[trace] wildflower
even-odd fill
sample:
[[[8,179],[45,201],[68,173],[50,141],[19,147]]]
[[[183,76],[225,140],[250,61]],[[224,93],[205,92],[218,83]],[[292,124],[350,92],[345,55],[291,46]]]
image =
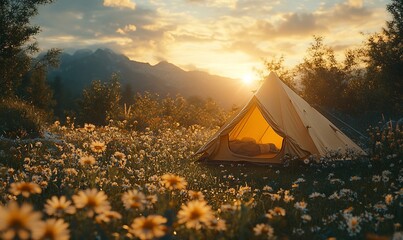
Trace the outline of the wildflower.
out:
[[[226,221],[222,219],[214,219],[211,223],[210,227],[213,229],[217,231],[226,231],[227,229],[226,225]]]
[[[141,239],[150,239],[159,238],[165,235],[165,233],[167,229],[165,225],[163,224],[167,222],[167,219],[161,216],[157,215],[150,215],[146,217],[142,216],[134,219],[133,222],[128,230],[130,234],[132,234],[137,237]]]
[[[112,211],[108,210],[101,213],[102,214],[97,215],[95,219],[97,223],[107,223],[114,219],[121,219],[122,217],[123,216],[119,213],[115,211]]]
[[[38,226],[37,228],[33,229],[33,234],[32,238],[35,240],[43,239],[56,240],[66,240],[70,239],[70,234],[68,229],[69,225],[62,219],[49,219],[45,221],[47,222],[41,222]]]
[[[120,160],[125,160],[126,159],[126,155],[124,153],[117,151],[116,151],[113,156],[117,159]]]
[[[271,187],[267,185],[265,185],[262,190],[265,191],[269,191],[269,192],[273,191],[272,187]]]
[[[289,202],[294,200],[294,197],[291,195],[285,194],[284,197],[284,202],[288,203]]]
[[[343,210],[344,215],[345,214],[350,213],[355,209],[351,206]]]
[[[241,186],[238,191],[238,194],[242,196],[243,195],[246,193],[251,192],[251,187],[247,186]]]
[[[309,198],[313,199],[312,198],[322,197],[326,197],[326,195],[322,193],[315,192],[311,194],[310,193]]]
[[[389,205],[391,204],[393,200],[393,196],[391,194],[387,194],[385,197],[385,202],[388,206]]]
[[[297,201],[294,205],[295,208],[301,210],[301,211],[305,211],[308,204],[306,202],[302,201],[298,202]]]
[[[202,192],[198,191],[189,190],[188,193],[188,194],[191,200],[192,199],[199,200],[203,200],[204,198],[204,196]]]
[[[33,211],[33,207],[30,205],[25,203],[20,208],[16,202],[12,201],[6,206],[0,206],[0,231],[3,233],[0,235],[2,239],[28,239],[30,236],[30,232],[37,227],[38,224],[41,220],[41,213]]]
[[[350,179],[350,181],[356,181],[361,180],[361,177],[357,176],[351,176]]]
[[[144,194],[135,189],[134,190],[130,190],[122,194],[122,201],[125,208],[128,209],[133,209],[137,208],[141,210],[145,209],[144,208],[144,204],[146,200],[146,198]]]
[[[64,213],[73,214],[76,212],[75,207],[71,205],[71,201],[67,200],[65,196],[61,196],[60,198],[54,196],[50,199],[48,199],[44,207],[45,211],[48,215],[52,215],[57,217],[61,217]]]
[[[95,153],[101,153],[105,151],[106,150],[106,146],[104,142],[97,141],[93,141],[95,142],[92,142],[90,146],[91,150]]]
[[[281,195],[277,194],[270,194],[271,200],[273,201],[280,200],[281,199]]]
[[[177,216],[178,218],[178,223],[182,224],[185,223],[185,226],[190,229],[191,228],[199,229],[204,225],[209,226],[212,221],[214,218],[212,210],[210,205],[209,207],[205,201],[194,200],[189,202],[185,205],[183,205],[179,211]]]
[[[361,220],[357,217],[349,217],[345,220],[347,221],[348,231],[350,236],[354,236],[361,231],[361,227],[359,225],[359,220]]]
[[[76,169],[72,168],[67,168],[65,169],[64,170],[65,174],[69,175],[76,176],[78,175],[78,171]]]
[[[274,209],[270,209],[268,213],[265,216],[270,219],[271,219],[276,216],[285,216],[286,212],[287,211],[283,208],[279,207],[275,207]]]
[[[73,195],[73,200],[77,209],[83,209],[85,208],[88,210],[87,215],[88,213],[88,217],[93,217],[95,213],[99,214],[105,211],[110,210],[110,205],[108,201],[107,200],[107,196],[103,191],[99,191],[96,189],[87,189],[84,191],[79,191],[77,195]]]
[[[185,179],[179,176],[178,176],[171,174],[165,174],[161,177],[163,183],[167,188],[172,190],[175,189],[179,190],[186,189],[187,183]]]
[[[372,177],[372,181],[375,182],[380,182],[381,180],[381,176],[377,175],[375,175]]]
[[[153,195],[155,194],[151,195],[148,195],[146,198],[146,199],[149,205],[150,204],[154,204],[156,203],[158,199],[157,195]]]
[[[79,161],[81,165],[85,166],[85,165],[89,166],[87,165],[94,165],[96,163],[96,159],[92,156],[85,156],[81,157]]]
[[[272,238],[274,235],[274,230],[270,225],[261,223],[262,224],[257,224],[253,229],[255,236],[264,235],[265,235],[269,238]]]
[[[89,132],[90,132],[94,131],[96,127],[94,126],[96,125],[90,124],[85,123],[84,125],[84,129]]]
[[[307,214],[303,214],[301,217],[301,220],[302,218],[303,222],[307,223],[305,222],[308,222],[312,220],[312,217],[311,216]]]
[[[27,198],[31,195],[29,194],[38,194],[42,192],[42,190],[39,186],[38,184],[31,182],[19,182],[15,183],[11,183],[9,191],[14,195],[17,196],[21,194],[23,196]]]
[[[306,158],[303,160],[304,164],[309,164],[309,162],[310,162],[308,158]]]
[[[378,203],[373,206],[373,207],[376,211],[381,212],[385,211],[387,210],[387,206],[385,204],[381,203]]]

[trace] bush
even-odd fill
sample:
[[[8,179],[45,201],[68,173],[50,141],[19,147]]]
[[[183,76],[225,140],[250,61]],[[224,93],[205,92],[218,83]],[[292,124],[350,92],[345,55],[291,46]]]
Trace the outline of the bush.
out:
[[[0,136],[11,138],[33,138],[42,136],[43,132],[44,117],[44,113],[36,109],[32,106],[28,104],[23,101],[16,99],[0,99]]]
[[[180,95],[162,97],[157,94],[146,92],[143,94],[139,94],[135,97],[135,103],[125,108],[124,115],[121,114],[113,116],[113,120],[125,120],[130,125],[141,131],[149,127],[151,130],[160,129],[165,127],[170,128],[177,126],[187,127],[193,125],[199,125],[204,127],[213,128],[217,126],[222,126],[232,113],[233,112],[228,112],[219,107],[213,100],[196,97],[185,98]]]

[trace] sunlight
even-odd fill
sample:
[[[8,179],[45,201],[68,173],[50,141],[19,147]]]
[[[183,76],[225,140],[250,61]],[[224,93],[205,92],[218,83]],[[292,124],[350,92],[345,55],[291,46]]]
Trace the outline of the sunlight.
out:
[[[242,78],[242,82],[247,85],[250,85],[256,80],[253,74],[249,73],[245,74],[244,74]]]

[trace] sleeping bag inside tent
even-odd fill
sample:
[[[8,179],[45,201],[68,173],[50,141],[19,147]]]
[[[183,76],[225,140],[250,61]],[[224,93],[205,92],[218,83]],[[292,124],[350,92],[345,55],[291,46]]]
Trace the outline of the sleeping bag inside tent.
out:
[[[234,153],[247,156],[258,156],[267,155],[264,157],[273,157],[278,154],[282,147],[283,141],[283,137],[277,134],[263,116],[261,112],[257,106],[253,106],[247,113],[235,126],[231,131],[228,136],[229,140],[229,149]]]
[[[221,161],[267,163],[282,163],[286,155],[303,159],[311,155],[324,156],[331,151],[337,151],[341,153],[354,152],[365,155],[364,151],[333,124],[311,106],[278,78],[276,74],[272,72],[244,107],[224,124],[217,133],[212,136],[196,153],[202,155],[202,159],[210,161]]]

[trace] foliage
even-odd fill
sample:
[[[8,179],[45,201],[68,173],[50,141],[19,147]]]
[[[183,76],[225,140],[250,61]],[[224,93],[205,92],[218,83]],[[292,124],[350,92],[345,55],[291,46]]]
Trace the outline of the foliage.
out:
[[[0,135],[9,138],[33,138],[42,136],[43,132],[44,117],[45,113],[41,111],[23,101],[16,99],[2,99],[0,102]]]
[[[119,78],[115,73],[108,82],[103,83],[99,80],[93,81],[91,85],[86,89],[84,89],[82,98],[79,103],[80,107],[80,120],[84,122],[93,123],[99,125],[104,125],[115,115],[120,111],[119,103],[121,98]]]
[[[386,158],[388,159],[393,158],[403,159],[403,133],[402,131],[403,127],[403,123],[402,121],[395,123],[392,121],[384,122],[386,121],[381,121],[378,125],[374,127],[370,126],[367,130],[370,137],[370,144],[372,153],[372,157],[374,160],[378,160]]]
[[[402,94],[403,90],[403,82],[401,77],[403,74],[403,19],[403,2],[398,0],[394,0],[389,4],[387,6],[387,10],[392,14],[392,20],[386,22],[386,26],[381,33],[376,33],[370,36],[365,43],[365,61],[367,65],[367,72],[366,77],[368,80],[367,84],[372,87],[372,91],[373,95],[368,95],[368,98],[375,103],[374,107],[378,110],[397,116],[402,115],[403,98]]]
[[[166,127],[172,127],[178,125],[187,127],[196,124],[209,127],[222,126],[229,114],[222,109],[211,99],[204,100],[197,97],[191,97],[187,99],[179,95],[172,97],[168,95],[164,98],[162,98],[157,94],[147,92],[143,94],[137,94],[133,105],[127,107],[124,116],[117,117],[117,119],[124,119],[139,130],[143,130],[148,127],[152,129],[160,129]]]
[[[29,20],[38,13],[38,6],[44,4],[52,3],[52,0],[35,0],[27,1],[5,0],[0,2],[0,32],[2,33],[0,39],[0,91],[5,97],[15,96],[17,90],[20,86],[22,80],[28,72],[40,68],[42,63],[46,63],[51,65],[56,62],[56,57],[60,51],[56,49],[52,49],[44,56],[43,61],[37,61],[31,56],[39,51],[37,44],[32,38],[41,31],[39,26],[32,25]]]
[[[333,49],[323,44],[323,37],[314,36],[314,41],[307,50],[307,55],[304,59],[304,62],[297,66],[297,71],[303,87],[302,96],[311,104],[329,107],[340,107],[341,101],[338,100],[341,98],[346,87],[347,77],[345,73],[341,70],[342,68],[341,64],[336,60]]]
[[[289,87],[295,91],[297,91],[295,80],[296,74],[294,73],[296,72],[291,69],[286,68],[284,65],[284,56],[279,57],[281,58],[276,58],[274,57],[269,60],[269,59],[264,60],[264,68],[261,74],[263,79],[264,79],[267,74],[272,71],[276,73],[283,82]]]
[[[258,166],[239,164],[207,165],[194,162],[194,152],[218,129],[208,129],[195,125],[140,132],[114,126],[75,128],[73,124],[62,126],[57,122],[49,130],[59,138],[28,142],[14,142],[0,141],[0,191],[1,201],[5,206],[0,208],[4,214],[13,201],[32,204],[35,210],[42,213],[43,219],[58,218],[69,224],[71,239],[124,239],[137,237],[138,232],[133,230],[133,224],[144,216],[159,216],[166,219],[161,229],[165,239],[275,239],[329,239],[363,239],[370,236],[381,239],[402,236],[399,227],[403,223],[401,202],[403,177],[402,159],[397,157],[383,158],[377,160],[359,159],[352,161],[338,160],[332,157],[324,158],[319,162],[296,162],[289,167],[273,166]],[[180,221],[183,214],[183,207],[192,201],[205,202],[208,206],[193,216],[198,221],[202,214],[205,218],[199,226]],[[101,193],[92,204],[102,202],[107,205],[91,213],[92,205],[88,204],[85,209],[77,199],[81,190],[95,189]],[[49,207],[49,201],[53,196],[65,197],[71,208]],[[166,182],[167,173],[173,174],[175,179],[181,183],[182,187],[169,187]],[[32,190],[25,188],[25,196],[20,193],[16,185],[23,182],[34,183]],[[0,234],[17,229],[1,228]],[[133,189],[132,198],[122,197]],[[148,231],[144,226],[139,230]],[[104,193],[107,199],[100,197]],[[217,219],[221,220],[219,228]]]

